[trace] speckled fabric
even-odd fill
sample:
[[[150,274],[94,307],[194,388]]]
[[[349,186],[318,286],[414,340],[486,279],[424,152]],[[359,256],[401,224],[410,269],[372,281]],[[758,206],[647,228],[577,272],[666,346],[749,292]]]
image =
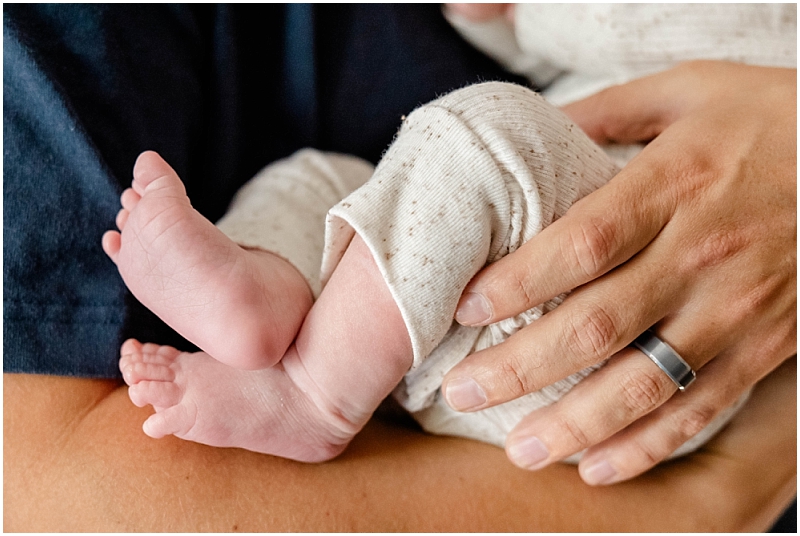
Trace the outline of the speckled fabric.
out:
[[[443,375],[472,352],[497,344],[560,304],[562,295],[515,317],[480,329],[461,326],[452,321],[459,297],[467,283],[484,265],[512,252],[561,215],[580,198],[602,185],[616,173],[618,167],[559,111],[531,90],[510,84],[486,83],[461,89],[414,111],[404,122],[398,136],[367,183],[372,167],[356,158],[305,150],[264,170],[240,192],[219,227],[240,244],[276,252],[296,264],[317,294],[337,265],[356,231],[369,247],[404,318],[414,349],[414,364],[393,395],[430,432],[472,438],[502,446],[509,431],[532,410],[553,403],[599,366],[590,367],[526,397],[475,413],[453,412],[439,394]],[[695,447],[702,443],[731,416],[732,409],[692,442]],[[325,246],[322,250],[322,228],[326,225]],[[347,195],[326,214],[327,207]],[[321,257],[321,274],[315,269]]]
[[[461,89],[414,111],[403,123],[400,132],[369,181],[359,189],[367,169],[356,162],[334,157],[342,166],[330,167],[317,178],[325,184],[339,184],[326,195],[288,203],[276,202],[269,211],[259,211],[257,201],[240,199],[220,226],[241,243],[273,250],[296,263],[317,292],[333,271],[356,231],[367,243],[401,311],[412,340],[415,363],[393,394],[429,432],[473,438],[502,446],[509,431],[528,413],[557,400],[595,369],[589,368],[538,392],[481,412],[459,413],[450,409],[439,392],[443,375],[468,354],[499,343],[561,303],[562,295],[511,319],[483,328],[466,328],[451,321],[464,286],[481,267],[513,251],[561,215],[580,198],[603,184],[640,149],[635,146],[601,150],[552,106],[531,91],[509,84],[488,83]],[[672,67],[679,62],[694,59],[723,59],[767,66],[796,67],[796,4],[663,4],[583,5],[517,4],[514,26],[501,19],[475,25],[450,14],[448,18],[464,37],[515,72],[526,75],[535,85],[546,86],[542,93],[551,104],[562,105],[605,88]],[[286,216],[297,228],[289,238],[263,238],[244,228],[262,217],[261,229],[269,229],[291,206],[302,207],[308,217]],[[676,456],[694,450],[718,431],[746,400],[747,394],[676,452]],[[319,251],[320,238],[304,240],[322,229],[324,201],[354,190],[327,213],[325,251]],[[266,179],[276,168],[259,179],[263,186],[242,196],[269,196],[278,183]],[[304,189],[313,189],[313,175],[324,167],[310,166]],[[314,260],[322,258],[321,276],[314,273]],[[324,159],[328,156],[307,151],[305,158]],[[239,209],[248,206],[249,216],[241,219]],[[301,190],[281,190],[290,197]]]
[[[503,447],[508,432],[531,411],[553,403],[602,364],[578,372],[539,391],[495,407],[472,413],[455,412],[446,404],[440,390],[443,376],[468,354],[502,342],[561,303],[562,295],[512,318],[481,328],[464,327],[452,321],[460,295],[468,282],[482,267],[512,252],[560,216],[579,199],[606,183],[619,170],[612,160],[560,111],[530,90],[510,84],[488,83],[461,89],[414,111],[404,122],[398,136],[367,183],[330,210],[327,221],[326,244],[322,267],[322,282],[330,276],[356,231],[369,247],[406,322],[414,351],[414,365],[393,394],[428,432],[473,438]],[[689,452],[708,440],[735,412],[746,396],[675,453]]]
[[[293,263],[304,274],[316,297],[333,271],[357,230],[369,247],[405,320],[414,352],[414,365],[394,395],[429,431],[468,436],[501,445],[511,427],[533,409],[554,402],[593,369],[586,370],[532,395],[490,410],[463,416],[452,411],[437,397],[444,374],[469,353],[498,343],[560,303],[560,296],[511,319],[483,328],[462,327],[453,321],[456,305],[466,284],[483,266],[513,251],[561,215],[578,199],[608,181],[618,170],[608,157],[563,115],[534,92],[513,84],[489,83],[467,87],[417,109],[405,119],[400,132],[375,171],[361,159],[307,149],[264,169],[238,193],[225,217],[216,225],[239,244],[275,252]]]
[[[366,182],[374,172],[374,166],[359,158],[335,153],[324,153],[310,149],[304,149],[287,158],[267,166],[237,192],[226,215],[215,224],[228,236],[242,246],[261,249],[275,253],[292,263],[304,276],[316,299],[321,291],[320,276],[326,215],[330,208]]]
[[[540,88],[551,103],[561,105],[583,98],[608,87],[671,68],[680,62],[698,59],[723,60],[766,66],[796,68],[797,48],[797,5],[768,3],[752,4],[720,3],[690,4],[562,4],[527,3],[516,5],[513,24],[501,17],[485,23],[473,23],[446,11],[447,19],[466,39],[514,72],[524,75]]]
[[[397,138],[382,159],[370,181],[330,210],[327,225],[326,247],[322,267],[322,282],[328,279],[356,231],[366,241],[400,309],[411,336],[415,360],[407,384],[430,383],[423,394],[416,392],[404,401],[411,411],[420,409],[439,386],[442,374],[475,347],[494,345],[559,303],[558,299],[508,321],[483,329],[452,326],[458,300],[467,283],[481,268],[515,250],[562,214],[578,199],[605,183],[618,171],[612,161],[562,113],[532,91],[514,84],[486,83],[461,89],[415,110],[404,122]],[[448,333],[448,349],[458,339],[460,351],[433,351]]]

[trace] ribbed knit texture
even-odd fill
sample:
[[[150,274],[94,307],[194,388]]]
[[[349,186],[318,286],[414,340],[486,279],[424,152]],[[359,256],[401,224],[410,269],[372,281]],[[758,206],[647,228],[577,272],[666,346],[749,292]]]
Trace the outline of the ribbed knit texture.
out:
[[[560,112],[531,91],[511,84],[485,83],[459,90],[414,111],[404,122],[397,138],[384,157],[368,183],[331,209],[328,220],[326,250],[322,267],[323,283],[330,276],[355,231],[366,241],[404,317],[412,339],[416,369],[449,331],[461,291],[482,266],[510,253],[562,214],[579,198],[602,185],[618,171],[610,159]]]
[[[418,416],[425,429],[440,431],[441,412],[430,412],[446,372],[472,351],[498,344],[560,303],[561,296],[520,315],[485,328],[468,328],[452,321],[461,294],[472,277],[487,264],[512,252],[564,213],[575,201],[606,183],[618,170],[611,160],[563,114],[532,91],[511,84],[485,83],[461,89],[422,107],[410,114],[369,182],[334,207],[329,214],[321,281],[326,282],[356,231],[370,249],[405,320],[413,344],[414,366],[394,393],[402,405]],[[474,423],[459,433],[501,445],[511,427],[533,409],[552,403],[594,369],[588,369],[502,408],[473,414]],[[507,412],[509,406],[523,411]]]
[[[292,263],[305,277],[316,299],[321,291],[319,274],[322,257],[326,212],[336,203],[366,182],[373,172],[373,165],[355,157],[306,149],[264,168],[237,193],[226,215],[215,224],[232,240],[245,247],[258,248],[275,253]]]
[[[597,367],[589,368],[542,390],[494,408],[472,413],[453,412],[439,394],[443,375],[468,354],[499,343],[561,303],[562,295],[511,319],[483,328],[466,328],[451,321],[462,290],[473,275],[485,265],[513,251],[561,215],[580,198],[602,185],[639,150],[635,147],[619,147],[608,156],[554,108],[528,90],[507,84],[487,83],[459,90],[412,112],[368,183],[337,204],[327,216],[324,253],[320,234],[327,209],[363,183],[371,170],[369,164],[342,156],[306,151],[268,168],[242,190],[219,227],[240,244],[274,251],[291,261],[306,276],[316,295],[330,276],[356,231],[365,240],[399,307],[412,340],[414,364],[394,394],[428,431],[477,439],[502,446],[508,431],[533,410],[556,401]],[[796,5],[754,4],[571,5],[517,4],[514,28],[500,19],[477,25],[451,15],[447,17],[469,41],[538,85],[550,84],[542,94],[558,106],[691,59],[722,59],[767,66],[796,67]],[[673,454],[680,455],[696,449],[725,425],[747,398],[747,394]]]
[[[479,329],[461,326],[452,320],[460,296],[468,281],[485,265],[512,252],[561,215],[580,198],[601,186],[617,172],[617,166],[560,112],[530,90],[510,84],[486,83],[461,89],[414,111],[404,122],[398,136],[367,183],[372,166],[356,158],[305,149],[264,169],[241,190],[218,226],[239,244],[273,251],[293,263],[304,275],[317,296],[333,271],[357,230],[369,248],[402,314],[415,351],[413,367],[394,391],[395,398],[430,432],[472,438],[503,447],[507,433],[530,411],[554,403],[601,364],[590,367],[539,391],[501,405],[474,413],[461,413],[451,410],[439,393],[443,376],[467,355],[502,342],[561,303],[562,295],[512,318]],[[733,414],[738,406],[727,411],[677,453],[689,452],[709,439]],[[327,208],[347,194],[328,214]],[[322,228],[326,227],[324,251]]]
[[[526,76],[539,87],[545,87],[543,95],[554,104],[561,105],[583,98],[608,87],[671,68],[681,62],[699,59],[733,61],[755,65],[796,68],[797,42],[797,4],[559,4],[525,3],[516,5],[513,25],[501,18],[484,23],[473,23],[448,12],[447,18],[465,38],[514,72]]]
[[[480,268],[512,252],[566,212],[572,204],[610,179],[618,170],[614,163],[558,110],[530,90],[509,84],[487,83],[461,89],[412,112],[368,183],[331,209],[328,218],[321,281],[327,281],[356,231],[367,244],[404,318],[415,354],[412,369],[394,391],[394,396],[428,432],[472,438],[503,447],[507,433],[529,413],[556,401],[603,363],[585,369],[536,392],[498,406],[473,413],[457,413],[444,402],[440,389],[444,375],[468,354],[500,343],[561,303],[562,295],[512,318],[481,328],[467,328],[452,321],[461,292]],[[674,454],[681,455],[702,445],[726,423],[745,400],[745,396]]]

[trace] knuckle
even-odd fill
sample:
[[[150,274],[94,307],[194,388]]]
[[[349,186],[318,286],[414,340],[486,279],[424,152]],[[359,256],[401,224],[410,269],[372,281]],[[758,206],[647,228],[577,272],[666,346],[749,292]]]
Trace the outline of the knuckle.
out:
[[[686,272],[695,273],[721,264],[729,260],[746,247],[747,241],[741,233],[728,229],[715,229],[704,236],[691,250],[684,260]]]
[[[571,444],[571,448],[577,447],[580,449],[590,446],[590,440],[588,435],[579,424],[572,417],[562,414],[555,415],[554,429],[558,431],[559,436]]]
[[[671,197],[673,205],[673,212],[677,211],[679,206],[697,204],[712,186],[718,182],[724,173],[715,162],[710,161],[704,154],[702,146],[698,147],[686,147],[683,153],[672,160],[664,163],[664,170],[672,179],[666,187]]]
[[[615,249],[617,231],[614,225],[607,219],[600,217],[592,217],[580,222],[566,237],[567,241],[562,250],[567,264],[579,272],[579,276],[590,279],[604,272],[609,265]]]
[[[568,324],[568,333],[566,339],[566,346],[574,356],[581,360],[591,358],[604,359],[609,357],[619,337],[618,321],[604,305],[590,305],[579,313],[573,313]]]
[[[669,386],[661,379],[661,370],[654,373],[636,373],[630,372],[621,378],[621,399],[623,405],[631,415],[639,416],[648,413],[663,403],[669,397]]]
[[[669,453],[663,451],[663,446],[651,444],[640,438],[634,438],[630,445],[630,454],[628,458],[632,463],[636,465],[635,471],[636,473],[644,471],[654,466],[663,460]]]
[[[768,277],[764,280],[753,283],[740,283],[737,297],[730,299],[726,312],[726,319],[729,326],[746,326],[752,323],[752,319],[764,316],[765,312],[779,304],[778,294],[780,292]]]
[[[785,319],[773,326],[772,332],[764,335],[758,339],[758,346],[752,352],[754,369],[759,375],[772,370],[790,356],[797,353],[797,324],[796,319],[790,320]]]
[[[531,392],[531,387],[532,383],[529,375],[527,371],[526,361],[524,357],[517,354],[511,354],[502,362],[500,373],[505,384],[505,388],[509,399],[517,398]]]
[[[796,323],[796,281],[795,277],[796,267],[789,269],[775,269],[763,270],[757,273],[758,279],[741,285],[740,297],[734,305],[741,310],[742,318],[736,320],[746,322],[756,315],[762,316],[768,312],[780,319],[787,319],[793,317]]]
[[[531,286],[531,279],[530,274],[524,271],[513,270],[509,274],[510,279],[508,282],[510,289],[509,295],[513,295],[521,302],[523,307],[529,308],[539,304],[534,302],[535,298],[535,293]]]
[[[701,432],[712,420],[716,414],[715,408],[707,405],[698,405],[700,406],[689,407],[679,416],[677,429],[680,442],[675,447],[677,448],[681,444]]]

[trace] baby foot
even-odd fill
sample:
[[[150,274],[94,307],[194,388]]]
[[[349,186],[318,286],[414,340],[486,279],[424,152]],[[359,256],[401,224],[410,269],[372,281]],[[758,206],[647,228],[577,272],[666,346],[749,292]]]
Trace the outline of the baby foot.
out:
[[[269,252],[243,249],[192,208],[181,181],[173,169],[155,152],[145,152],[136,160],[132,188],[123,191],[116,223],[121,232],[109,231],[103,236],[103,248],[117,266],[124,281],[135,297],[183,336],[225,364],[244,369],[254,369],[268,367],[279,361],[293,340],[312,304],[312,295],[304,278],[289,262]]]
[[[307,389],[298,387],[280,363],[272,368],[254,371],[239,370],[222,364],[204,353],[184,353],[170,347],[127,340],[122,347],[119,367],[128,386],[131,402],[140,407],[152,404],[156,412],[145,421],[143,429],[147,435],[157,438],[172,434],[182,439],[217,447],[237,447],[305,462],[325,461],[339,454],[361,426],[349,423],[336,413],[318,407],[319,399]]]

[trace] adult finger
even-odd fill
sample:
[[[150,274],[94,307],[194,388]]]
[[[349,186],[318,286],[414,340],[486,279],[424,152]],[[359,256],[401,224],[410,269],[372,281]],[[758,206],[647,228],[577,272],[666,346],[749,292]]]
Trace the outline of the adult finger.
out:
[[[794,291],[784,279],[769,277],[764,281],[755,259],[743,262],[755,270],[756,275],[743,276],[738,263],[728,268],[717,268],[723,281],[737,276],[740,285],[735,297],[720,293],[718,286],[692,279],[694,262],[707,262],[708,258],[695,260],[681,248],[681,225],[665,228],[660,237],[632,260],[601,278],[576,290],[557,308],[515,334],[502,344],[478,352],[468,357],[450,371],[443,380],[443,392],[449,404],[459,411],[470,411],[493,406],[535,391],[609,357],[626,346],[641,333],[658,322],[657,333],[680,351],[687,348],[690,365],[697,369],[724,349],[733,345],[743,333],[765,333],[789,322],[771,315],[792,310]],[[604,418],[587,418],[576,422],[587,427],[594,426],[592,420],[605,423],[604,434],[610,434],[633,421],[621,423],[598,410],[594,413]],[[616,381],[592,380],[604,386],[597,395],[614,391]],[[755,305],[768,303],[772,306],[757,317],[748,319]],[[776,364],[769,360],[755,368],[765,373]],[[560,446],[559,452],[588,445]],[[742,330],[744,324],[754,329],[757,321],[764,329]],[[673,264],[665,264],[664,258],[672,260]]]
[[[521,421],[507,438],[507,451],[511,460],[522,467],[536,469],[589,448],[581,463],[581,475],[589,484],[610,484],[637,476],[666,458],[712,423],[713,419],[732,405],[740,395],[773,369],[773,355],[789,356],[797,346],[793,323],[767,313],[751,322],[761,334],[769,327],[779,327],[768,341],[739,331],[731,336],[730,329],[709,330],[697,319],[704,319],[712,325],[731,325],[722,299],[701,300],[705,307],[689,307],[655,326],[659,336],[670,343],[698,373],[698,380],[686,391],[675,395],[676,386],[656,365],[637,350],[625,349],[616,356],[600,371],[590,376],[554,405],[535,412]],[[783,285],[776,285],[763,298],[771,301],[792,303]],[[704,439],[713,431],[707,429]]]
[[[535,391],[590,366],[600,363],[626,346],[634,339],[683,303],[691,285],[676,271],[663,263],[664,254],[674,250],[672,240],[668,239],[653,243],[634,258],[601,278],[576,290],[563,301],[561,305],[501,343],[472,354],[447,373],[443,381],[443,393],[450,406],[459,411],[472,411],[496,405]],[[674,279],[663,278],[663,273],[669,269],[674,273]]]
[[[518,314],[558,294],[598,277],[627,259],[651,240],[664,224],[674,206],[674,197],[661,195],[654,189],[642,190],[643,179],[648,185],[661,186],[673,183],[685,170],[676,169],[674,156],[681,147],[659,137],[607,185],[578,202],[561,218],[516,251],[478,273],[465,290],[456,313],[456,320],[465,325],[484,325]],[[724,62],[689,62],[669,71],[610,88],[562,109],[591,137],[600,143],[649,141],[692,110],[703,109],[711,95],[719,96],[719,88],[690,82],[694,79],[708,77],[709,71],[723,71],[732,67]],[[752,77],[759,73],[737,65]],[[625,207],[625,210],[609,210],[609,207]],[[687,123],[681,130],[694,130]],[[690,91],[686,88],[702,88]]]
[[[741,359],[715,359],[709,362],[689,391],[674,396],[660,407],[608,439],[590,448],[584,455],[579,465],[580,476],[590,485],[605,485],[627,480],[645,472],[674,453],[677,449],[699,434],[724,410],[730,410],[748,389],[761,379],[762,374],[751,367],[742,367]]]
[[[674,381],[638,349],[625,348],[612,358],[605,367],[588,377],[554,405],[535,412],[521,421],[507,439],[507,452],[513,462],[524,468],[537,469],[575,454],[604,441],[641,419],[645,419],[665,403],[671,403],[674,396],[691,403],[682,414],[669,419],[657,430],[662,436],[656,448],[644,451],[649,457],[633,457],[627,464],[618,466],[614,474],[621,479],[638,474],[665,458],[688,439],[698,433],[713,417],[732,402],[731,398],[757,380],[756,373],[745,381],[751,383],[729,382],[724,388],[714,389],[703,398],[695,397],[697,381],[688,390],[676,395],[677,387]],[[681,321],[668,328],[658,325],[656,330],[662,340],[667,340],[700,376],[707,376],[704,366],[723,351],[731,341],[726,332],[700,333],[696,330],[684,330]],[[691,412],[692,421],[674,430],[669,426],[682,417]],[[601,459],[596,469],[588,472],[598,479],[607,472],[599,471]]]
[[[636,179],[640,173],[650,173],[654,184],[668,184],[670,163],[665,162],[660,166],[651,162],[647,169],[641,169],[633,162],[605,186],[576,203],[567,213],[513,253],[484,268],[467,286],[460,301],[455,318],[463,325],[485,325],[507,318],[538,305],[553,297],[598,278],[629,259],[653,240],[669,220],[675,206],[664,202],[666,196],[644,195]],[[625,207],[625,210],[608,210],[612,206]]]
[[[676,386],[653,362],[646,358],[637,350],[628,348],[623,350],[602,369],[589,376],[555,404],[539,410],[524,418],[509,434],[506,441],[506,451],[511,461],[522,468],[538,469],[565,458],[603,441],[666,402],[677,390]],[[593,418],[599,413],[606,417],[602,420]]]

